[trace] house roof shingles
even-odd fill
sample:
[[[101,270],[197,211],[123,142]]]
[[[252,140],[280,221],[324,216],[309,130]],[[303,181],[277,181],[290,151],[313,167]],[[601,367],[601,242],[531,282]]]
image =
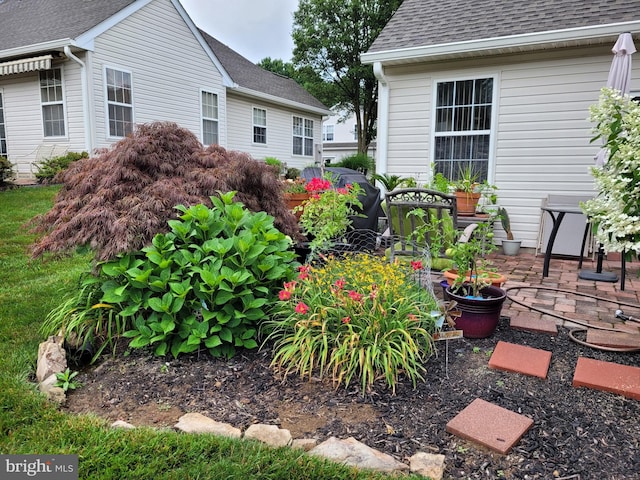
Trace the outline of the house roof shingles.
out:
[[[640,20],[640,0],[472,0],[405,0],[369,49],[369,53],[416,47],[425,47],[450,43],[485,39],[516,35],[612,24]]]
[[[199,31],[215,55],[234,82],[247,89],[259,92],[317,108],[327,110],[327,107],[309,93],[292,79],[278,75],[262,68],[250,61],[202,30]]]
[[[54,0],[2,0],[0,4],[0,51],[64,39],[72,39],[77,37],[136,1],[134,0]]]

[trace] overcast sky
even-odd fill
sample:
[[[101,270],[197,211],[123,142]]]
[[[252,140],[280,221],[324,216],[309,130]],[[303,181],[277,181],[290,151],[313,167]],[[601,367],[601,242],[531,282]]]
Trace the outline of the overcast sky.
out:
[[[293,19],[293,13],[297,8],[299,0],[179,0],[197,26],[251,61],[257,63],[264,58],[281,59],[286,62],[291,61],[293,45],[291,34]]]

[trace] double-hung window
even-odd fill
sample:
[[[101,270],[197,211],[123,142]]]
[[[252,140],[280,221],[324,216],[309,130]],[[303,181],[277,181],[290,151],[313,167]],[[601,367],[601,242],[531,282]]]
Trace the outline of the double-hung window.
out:
[[[267,144],[267,112],[265,109],[257,108],[253,108],[253,142],[260,144]]]
[[[334,133],[335,125],[331,124],[326,124],[328,125],[323,125],[323,142],[333,142],[334,140]]]
[[[65,122],[62,78],[61,69],[55,69],[40,71],[39,75],[40,79],[40,89],[42,109],[43,129],[45,137],[61,137],[65,136]]]
[[[133,111],[132,88],[131,73],[110,68],[106,68],[107,107],[108,113],[109,136],[114,137],[124,137],[132,132],[133,128]]]
[[[437,83],[435,99],[434,148],[435,173],[441,173],[450,180],[457,180],[461,173],[470,168],[479,181],[488,179],[491,138],[491,126],[493,107],[493,96],[494,82],[493,78],[479,78],[469,80],[447,81]]]
[[[204,145],[208,145],[219,144],[218,95],[212,92],[202,91],[201,96],[202,133],[203,139],[202,141]]]
[[[0,92],[0,156],[7,156],[8,151],[7,150],[6,132],[5,123],[4,113],[3,98],[1,90]]]
[[[293,154],[296,155],[313,156],[313,143],[314,121],[300,117],[294,116],[293,119]]]

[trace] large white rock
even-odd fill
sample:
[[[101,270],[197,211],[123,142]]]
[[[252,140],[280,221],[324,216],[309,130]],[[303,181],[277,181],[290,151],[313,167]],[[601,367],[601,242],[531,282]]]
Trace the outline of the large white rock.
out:
[[[63,338],[52,336],[46,341],[39,344],[36,374],[38,382],[42,382],[48,377],[57,373],[63,372],[67,369],[66,353],[63,347]]]
[[[257,424],[253,424],[248,427],[244,434],[244,439],[252,439],[260,441],[272,447],[281,447],[290,445],[292,441],[292,437],[290,431],[286,429],[281,429],[275,425]]]
[[[411,472],[416,473],[434,480],[442,480],[445,466],[445,456],[440,454],[431,454],[422,452],[418,452],[409,458]]]
[[[188,413],[180,417],[178,423],[173,427],[186,433],[209,433],[221,436],[236,438],[241,438],[241,430],[228,424],[215,421],[199,413]]]
[[[409,466],[398,461],[389,455],[373,449],[351,437],[345,440],[341,440],[334,437],[331,437],[308,452],[309,454],[323,457],[339,463],[364,469],[371,469],[386,472],[390,472],[408,470]]]

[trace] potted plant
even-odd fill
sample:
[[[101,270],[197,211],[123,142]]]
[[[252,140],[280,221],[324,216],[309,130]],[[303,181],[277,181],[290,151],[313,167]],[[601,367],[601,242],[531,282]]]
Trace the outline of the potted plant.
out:
[[[501,207],[498,212],[498,215],[500,218],[502,226],[507,236],[506,240],[502,240],[502,245],[504,254],[510,256],[514,256],[518,254],[520,249],[521,244],[521,240],[515,240],[510,226],[510,220],[508,212],[505,208]]]
[[[294,179],[287,179],[283,182],[284,186],[284,192],[288,207],[291,209],[299,220],[303,210],[302,204],[309,199],[311,194],[306,188],[307,182],[302,178],[298,178]]]
[[[307,183],[305,187],[310,194],[310,198],[302,205],[295,208],[294,212],[301,211],[299,222],[303,233],[310,241],[309,246],[311,251],[329,248],[344,235],[352,224],[352,217],[359,215],[355,207],[362,209],[362,204],[358,198],[361,191],[360,185],[356,183],[347,185],[341,188],[334,188],[329,178],[314,178]]]
[[[492,335],[496,328],[499,320],[502,306],[506,297],[506,292],[500,287],[507,278],[496,272],[486,255],[496,249],[492,242],[493,235],[491,223],[483,223],[478,226],[473,234],[466,242],[459,242],[446,251],[453,261],[457,269],[443,272],[450,283],[445,292],[447,300],[456,302],[456,308],[462,313],[456,320],[456,328],[463,330],[465,336],[469,338],[484,338]]]
[[[467,164],[467,168],[461,169],[457,180],[453,181],[452,183],[457,200],[457,213],[461,216],[473,216],[475,213],[477,205],[481,195],[478,188],[479,187],[478,176],[473,170],[472,166]]]

